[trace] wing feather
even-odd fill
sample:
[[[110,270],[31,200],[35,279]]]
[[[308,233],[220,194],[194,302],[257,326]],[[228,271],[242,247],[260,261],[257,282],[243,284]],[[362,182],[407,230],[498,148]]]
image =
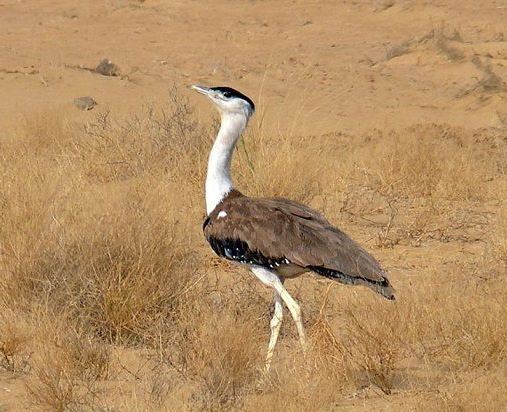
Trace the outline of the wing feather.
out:
[[[250,198],[243,196],[234,196],[225,199],[208,217],[208,221],[204,229],[206,238],[238,239],[247,244],[249,249],[263,256],[275,259],[287,259],[294,264],[314,271],[328,277],[333,277],[345,283],[362,283],[387,296],[393,292],[383,270],[377,260],[341,230],[333,226],[319,213],[308,207],[286,199],[270,198]],[[222,211],[226,213],[225,218],[217,215]]]

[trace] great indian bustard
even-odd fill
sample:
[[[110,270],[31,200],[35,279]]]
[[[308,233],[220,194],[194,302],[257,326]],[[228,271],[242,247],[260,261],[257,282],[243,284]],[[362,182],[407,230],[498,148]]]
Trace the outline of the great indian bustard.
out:
[[[286,199],[276,198],[250,198],[234,189],[230,173],[231,159],[236,144],[255,109],[253,101],[243,94],[229,87],[206,87],[194,85],[193,89],[207,96],[214,104],[221,116],[221,125],[209,157],[205,188],[207,216],[203,225],[204,234],[214,252],[221,257],[246,265],[261,282],[274,290],[274,313],[270,324],[271,330],[265,369],[269,369],[281,325],[283,314],[282,301],[287,306],[296,324],[300,342],[305,351],[306,341],[300,307],[283,285],[285,279],[295,277],[305,272],[311,271],[344,284],[365,285],[390,300],[394,299],[394,291],[389,282],[384,271],[376,260],[346,234],[333,226],[319,213],[305,206]]]

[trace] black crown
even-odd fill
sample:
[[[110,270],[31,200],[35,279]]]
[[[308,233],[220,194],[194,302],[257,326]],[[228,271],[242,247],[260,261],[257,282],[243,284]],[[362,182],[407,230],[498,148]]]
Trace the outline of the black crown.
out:
[[[251,105],[252,111],[255,111],[255,105],[253,101],[247,96],[236,90],[232,88],[224,86],[221,86],[217,87],[212,87],[211,90],[217,91],[221,92],[224,96],[230,98],[234,97],[236,98],[240,98],[246,101]]]

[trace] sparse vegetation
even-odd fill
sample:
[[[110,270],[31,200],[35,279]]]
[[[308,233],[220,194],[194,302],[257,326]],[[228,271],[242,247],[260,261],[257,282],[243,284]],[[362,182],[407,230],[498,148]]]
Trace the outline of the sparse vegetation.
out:
[[[299,352],[293,324],[286,321],[270,377],[261,372],[268,331],[270,293],[209,253],[200,236],[202,185],[211,132],[199,125],[190,105],[173,98],[164,109],[148,108],[122,121],[104,112],[83,126],[69,123],[51,112],[26,121],[20,133],[2,140],[0,166],[0,240],[3,275],[0,284],[0,367],[23,378],[30,407],[46,410],[159,410],[163,409],[328,410],[351,397],[402,396],[413,390],[423,395],[424,402],[413,401],[414,409],[434,405],[441,410],[464,410],[468,404],[501,405],[491,388],[505,386],[507,327],[506,250],[507,177],[501,163],[506,141],[486,131],[472,133],[451,127],[419,126],[391,134],[377,133],[355,138],[339,135],[321,140],[314,149],[320,163],[306,162],[308,137],[271,138],[255,123],[237,152],[236,172],[240,189],[253,194],[289,196],[316,206],[368,246],[391,269],[399,300],[392,304],[380,300],[366,289],[334,286],[310,278],[288,284],[302,301],[312,349],[305,359]],[[458,253],[449,262],[435,255],[450,242],[462,242],[471,256]],[[407,257],[401,248],[419,252]]]
[[[457,62],[462,61],[465,57],[464,52],[454,45],[453,46],[453,42],[460,42],[462,41],[460,33],[457,30],[450,34],[446,34],[443,28],[439,28],[433,32],[433,40],[434,44],[438,51],[444,55],[448,59],[453,62]]]

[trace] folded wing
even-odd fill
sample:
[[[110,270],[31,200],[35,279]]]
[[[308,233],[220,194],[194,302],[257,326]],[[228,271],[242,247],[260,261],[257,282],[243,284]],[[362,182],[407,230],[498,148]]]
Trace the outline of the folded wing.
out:
[[[233,192],[223,200],[207,218],[203,226],[205,235],[215,252],[226,258],[247,263],[259,264],[276,270],[284,265],[291,264],[347,284],[361,284],[369,287],[389,299],[394,299],[394,291],[390,285],[385,272],[374,258],[346,234],[333,226],[319,213],[308,207],[286,199],[272,198],[248,198],[237,192]]]

